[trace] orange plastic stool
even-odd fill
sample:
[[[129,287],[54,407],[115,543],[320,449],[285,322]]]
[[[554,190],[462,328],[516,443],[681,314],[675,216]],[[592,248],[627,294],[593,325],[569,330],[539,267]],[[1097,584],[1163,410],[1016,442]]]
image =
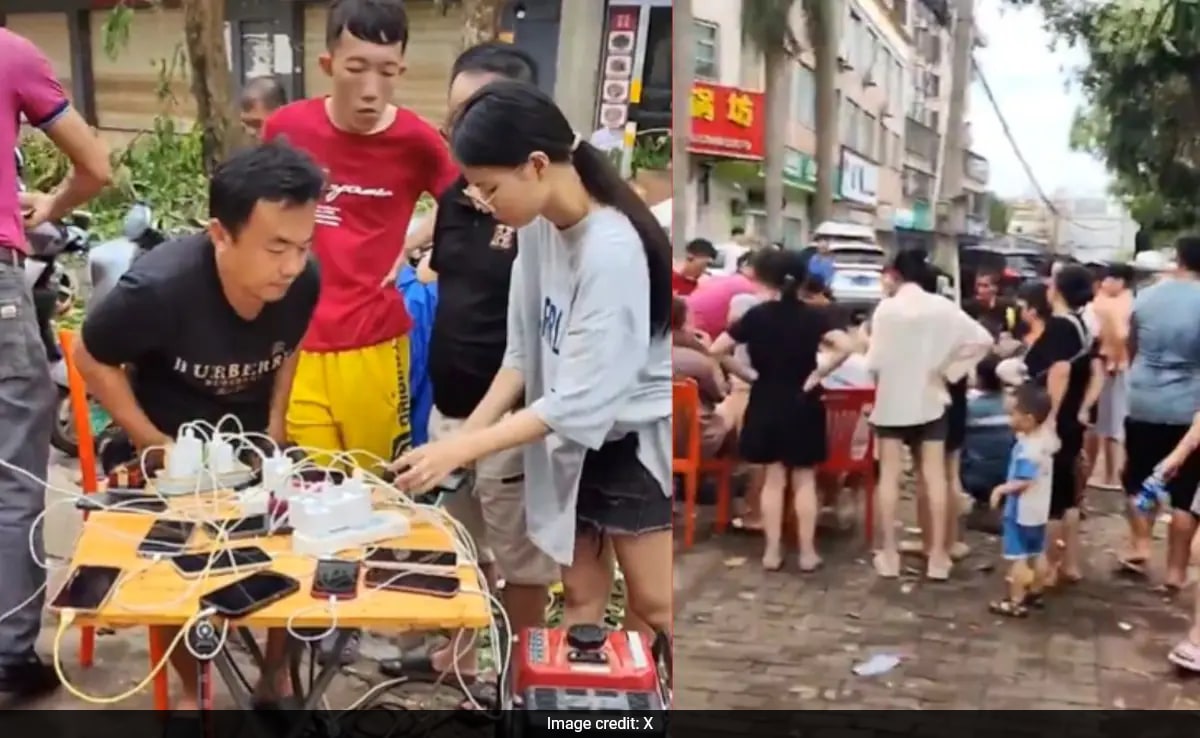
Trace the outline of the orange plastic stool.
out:
[[[96,471],[95,444],[92,432],[89,404],[85,383],[75,363],[73,353],[75,335],[70,331],[64,330],[59,332],[59,339],[67,370],[71,409],[78,442],[82,489],[85,494],[93,494],[99,491],[99,481]],[[81,629],[81,640],[79,660],[82,667],[89,668],[94,664],[95,629],[89,626]],[[154,704],[156,710],[167,710],[169,706],[169,677],[166,670],[161,670],[154,679]],[[151,626],[149,630],[150,662],[153,669],[165,656],[166,646],[161,629]]]
[[[724,533],[730,521],[732,489],[732,473],[736,463],[736,457],[704,458],[701,453],[700,402],[698,385],[692,378],[673,381],[673,432],[675,443],[672,466],[673,475],[681,477],[684,485],[684,549],[694,546],[695,530],[695,509],[697,502],[700,479],[706,475],[715,476],[717,483],[717,509],[715,529],[718,534]]]

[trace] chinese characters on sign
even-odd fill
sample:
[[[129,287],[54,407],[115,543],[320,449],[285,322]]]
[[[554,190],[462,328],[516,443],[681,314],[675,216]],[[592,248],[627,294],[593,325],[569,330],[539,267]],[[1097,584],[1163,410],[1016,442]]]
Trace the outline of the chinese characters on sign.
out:
[[[709,84],[698,84],[693,87],[690,104],[692,123],[692,133],[689,150],[693,153],[723,157],[756,160],[762,160],[765,146],[763,98],[762,93]]]

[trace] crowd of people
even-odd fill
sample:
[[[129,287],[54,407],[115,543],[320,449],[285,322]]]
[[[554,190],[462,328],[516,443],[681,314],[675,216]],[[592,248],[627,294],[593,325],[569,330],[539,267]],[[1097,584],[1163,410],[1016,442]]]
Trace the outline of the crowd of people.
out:
[[[828,457],[823,394],[846,386],[875,389],[868,420],[875,439],[878,519],[879,545],[872,562],[880,578],[900,576],[902,552],[924,556],[928,579],[945,580],[970,549],[959,535],[963,523],[1000,535],[1009,586],[988,608],[997,614],[1022,617],[1085,576],[1081,543],[1087,488],[1122,490],[1128,497],[1129,542],[1116,567],[1137,575],[1149,575],[1151,529],[1160,511],[1170,512],[1167,562],[1159,591],[1171,596],[1184,587],[1200,509],[1200,324],[1195,318],[1200,292],[1200,238],[1185,235],[1176,244],[1177,268],[1160,271],[1134,295],[1135,275],[1129,264],[1085,265],[1069,259],[1055,259],[1043,277],[1005,291],[1000,274],[980,273],[962,307],[939,291],[939,273],[921,251],[899,251],[883,271],[885,297],[865,320],[845,314],[828,290],[830,273],[819,248],[796,252],[766,246],[744,254],[735,274],[699,277],[716,252],[707,241],[692,242],[677,269],[673,332],[675,380],[695,382],[699,389],[703,453],[731,456],[747,471],[740,527],[763,532],[763,569],[776,572],[784,566],[783,510],[789,500],[796,514],[800,572],[810,572],[821,563],[814,531],[822,505],[837,504],[841,488],[855,480],[827,479],[820,467]],[[921,541],[898,542],[897,507],[906,467],[915,481]],[[1171,653],[1173,663],[1200,671],[1200,603],[1195,628]]]
[[[410,27],[399,0],[337,0],[331,4],[321,68],[333,82],[330,96],[287,103],[269,80],[249,84],[242,102],[242,122],[261,139],[218,166],[211,176],[207,229],[158,246],[140,258],[86,318],[74,357],[90,391],[123,431],[133,461],[150,448],[168,448],[183,423],[232,416],[279,444],[349,454],[361,467],[391,470],[401,490],[422,494],[459,469],[474,467],[471,486],[453,495],[448,508],[475,538],[489,579],[504,581],[502,598],[513,631],[544,624],[548,586],[563,582],[566,624],[603,622],[617,564],[627,589],[627,625],[658,638],[669,631],[671,614],[670,393],[670,242],[648,206],[603,154],[578,136],[550,97],[539,90],[536,62],[511,44],[488,43],[465,50],[452,67],[445,124],[431,125],[398,102]],[[72,159],[73,173],[56,193],[17,195],[9,157],[0,157],[0,551],[12,564],[1,587],[0,645],[0,693],[33,698],[57,687],[55,671],[35,654],[45,575],[29,556],[30,528],[45,504],[35,479],[46,476],[52,390],[19,268],[26,252],[24,228],[68,213],[104,188],[110,176],[106,148],[68,101],[44,56],[26,39],[0,28],[0,151],[16,145],[20,115],[41,129]],[[457,635],[382,663],[383,672],[443,680],[455,668],[472,687],[471,705],[496,705],[496,675],[483,674]],[[288,706],[292,694],[282,666],[288,643],[283,631],[270,633],[255,698],[263,709]],[[395,287],[405,269],[437,282],[438,298],[424,326],[405,308],[408,295]],[[197,708],[197,670],[188,653],[177,648],[171,658],[184,687],[174,707]],[[412,394],[418,383],[433,391],[427,428],[413,428]],[[427,194],[438,201],[433,214],[409,229],[418,199]],[[429,341],[418,352],[410,339],[423,329]]]

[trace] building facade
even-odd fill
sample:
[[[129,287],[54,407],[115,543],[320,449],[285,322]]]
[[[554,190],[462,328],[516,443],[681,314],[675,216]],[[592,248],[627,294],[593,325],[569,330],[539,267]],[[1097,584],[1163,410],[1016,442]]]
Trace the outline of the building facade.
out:
[[[152,127],[155,117],[165,113],[184,125],[190,123],[196,111],[188,86],[183,14],[177,0],[166,0],[137,9],[128,30],[128,44],[111,45],[114,0],[1,0],[0,23],[33,40],[47,54],[76,105],[107,139],[119,144]],[[502,15],[502,37],[529,51],[539,63],[541,87],[552,93],[579,130],[589,130],[595,115],[601,35],[609,3],[565,2],[561,0],[512,0]],[[237,86],[256,75],[273,74],[282,78],[292,98],[326,95],[330,83],[318,65],[324,47],[328,0],[226,0],[229,69]],[[407,0],[411,38],[407,53],[407,68],[401,88],[401,102],[437,125],[445,120],[449,69],[462,44],[463,10],[450,2],[443,7],[431,0]],[[570,38],[569,51],[563,51],[563,38]]]
[[[950,86],[950,12],[946,3],[935,0],[844,0],[839,27],[839,67],[836,73],[838,138],[834,218],[875,227],[884,245],[931,247],[935,228],[935,192]],[[689,231],[721,240],[736,226],[752,234],[766,231],[760,126],[725,134],[734,146],[723,153],[700,147],[691,160]],[[704,104],[715,85],[717,96],[732,94],[762,102],[766,76],[761,57],[741,41],[741,2],[730,0],[693,0],[696,47],[693,52],[696,87]],[[794,247],[806,244],[814,227],[812,203],[816,182],[816,81],[813,56],[806,50],[792,69],[789,118],[784,151],[784,244]],[[987,161],[974,154],[965,166],[970,210],[986,219]],[[693,110],[693,135],[708,128],[706,103]],[[798,11],[792,23],[799,34],[804,34],[804,20]],[[968,230],[975,232],[977,223],[968,222]]]

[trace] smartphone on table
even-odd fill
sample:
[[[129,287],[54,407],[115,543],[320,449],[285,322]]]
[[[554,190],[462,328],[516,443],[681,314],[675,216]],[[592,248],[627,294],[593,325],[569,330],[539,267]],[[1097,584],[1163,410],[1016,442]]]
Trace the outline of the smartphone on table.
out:
[[[361,562],[353,560],[327,559],[322,559],[318,561],[312,584],[311,593],[314,598],[335,598],[339,600],[346,600],[353,599],[357,594]]]
[[[201,607],[206,609],[210,608],[220,615],[227,618],[238,618],[247,616],[293,594],[299,590],[300,584],[296,579],[278,572],[259,571],[204,595],[200,598]]]
[[[400,568],[416,570],[454,570],[458,565],[457,553],[452,550],[437,550],[382,548],[376,548],[366,556],[365,561],[368,566],[379,568]]]
[[[243,546],[215,551],[183,554],[171,558],[171,563],[182,577],[191,578],[201,576],[206,572],[211,575],[219,575],[234,571],[250,570],[268,565],[272,562],[271,556],[258,546]]]
[[[144,513],[158,513],[165,512],[168,507],[167,502],[162,499],[138,490],[116,489],[111,489],[105,492],[81,496],[75,501],[75,507],[80,510],[92,512],[98,511]]]
[[[266,514],[257,514],[240,518],[233,518],[205,523],[206,532],[214,538],[220,538],[223,530],[229,540],[252,538],[269,535],[271,531],[270,516]]]
[[[367,568],[364,579],[364,586],[369,589],[380,589],[388,591],[427,595],[444,598],[452,598],[460,592],[461,582],[457,576],[441,575],[412,570],[389,568]]]
[[[162,556],[171,557],[183,554],[195,528],[195,523],[188,521],[158,519],[154,522],[146,536],[139,544],[137,548],[137,555],[144,558],[150,558]]]
[[[96,612],[107,602],[123,572],[121,568],[109,566],[81,565],[72,571],[68,579],[51,601],[50,607],[55,610],[70,609],[85,612]]]

